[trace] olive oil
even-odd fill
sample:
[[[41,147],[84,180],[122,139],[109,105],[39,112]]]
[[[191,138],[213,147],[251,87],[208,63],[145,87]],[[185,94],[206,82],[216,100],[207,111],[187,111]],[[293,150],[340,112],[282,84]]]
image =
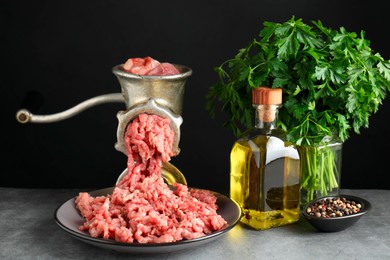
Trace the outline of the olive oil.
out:
[[[230,164],[230,197],[238,203],[241,207],[244,215],[241,220],[241,222],[257,230],[263,230],[288,224],[293,223],[299,220],[300,204],[300,193],[299,189],[300,171],[300,162],[297,150],[287,142],[286,133],[282,130],[276,127],[277,114],[278,108],[281,102],[281,89],[270,89],[262,87],[254,90],[254,94],[253,102],[256,109],[256,116],[255,127],[246,131],[234,144],[231,151]],[[272,96],[276,94],[276,99]]]

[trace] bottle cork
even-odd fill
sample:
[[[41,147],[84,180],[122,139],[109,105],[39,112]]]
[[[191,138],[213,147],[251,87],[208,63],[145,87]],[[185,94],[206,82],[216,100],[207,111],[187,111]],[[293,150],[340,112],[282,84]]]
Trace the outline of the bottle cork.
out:
[[[252,90],[252,103],[258,105],[278,105],[282,104],[282,89],[278,88],[273,88],[265,87],[261,86],[263,87],[258,87]]]
[[[255,105],[266,105],[261,109],[259,109],[258,114],[260,120],[264,122],[271,122],[275,120],[276,116],[277,108],[273,106],[282,104],[282,89],[278,88],[260,87],[253,89],[252,94],[252,103]]]

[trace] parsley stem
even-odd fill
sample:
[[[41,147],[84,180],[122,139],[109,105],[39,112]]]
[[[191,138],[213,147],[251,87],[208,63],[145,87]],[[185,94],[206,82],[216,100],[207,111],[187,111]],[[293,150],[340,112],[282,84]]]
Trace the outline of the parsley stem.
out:
[[[302,203],[304,204],[317,197],[324,196],[335,191],[338,191],[339,183],[339,166],[336,160],[340,160],[337,153],[339,151],[337,145],[330,144],[332,145],[316,146],[298,146],[298,150],[301,158],[301,181]]]

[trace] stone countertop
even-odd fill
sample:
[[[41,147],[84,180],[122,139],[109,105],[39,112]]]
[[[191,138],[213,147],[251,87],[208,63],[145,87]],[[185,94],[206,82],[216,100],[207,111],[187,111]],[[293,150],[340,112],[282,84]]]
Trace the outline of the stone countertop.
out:
[[[61,204],[85,190],[69,189],[38,189],[0,188],[0,259],[189,259],[224,259],[328,259],[390,259],[390,190],[355,190],[343,189],[341,193],[363,197],[372,204],[372,209],[353,226],[343,231],[332,233],[325,233],[317,231],[303,217],[296,223],[287,226],[261,231],[249,229],[239,224],[231,230],[218,238],[202,246],[167,254],[151,254],[143,255],[118,252],[88,244],[71,236],[57,225],[54,218],[55,211]]]

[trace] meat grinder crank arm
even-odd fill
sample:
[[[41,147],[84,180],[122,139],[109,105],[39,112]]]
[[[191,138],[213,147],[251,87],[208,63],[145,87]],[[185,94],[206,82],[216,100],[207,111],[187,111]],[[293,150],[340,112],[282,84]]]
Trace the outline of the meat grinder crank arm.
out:
[[[67,119],[76,115],[91,107],[102,104],[109,103],[125,103],[124,97],[123,97],[122,93],[109,93],[111,94],[106,94],[94,97],[86,100],[80,103],[73,107],[61,112],[53,114],[47,115],[40,115],[32,114],[29,110],[25,109],[21,109],[17,111],[16,116],[17,121],[21,123],[50,123],[59,121]]]

